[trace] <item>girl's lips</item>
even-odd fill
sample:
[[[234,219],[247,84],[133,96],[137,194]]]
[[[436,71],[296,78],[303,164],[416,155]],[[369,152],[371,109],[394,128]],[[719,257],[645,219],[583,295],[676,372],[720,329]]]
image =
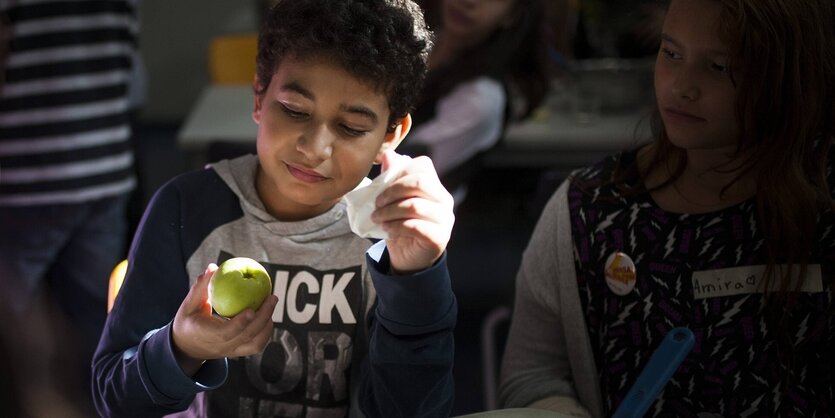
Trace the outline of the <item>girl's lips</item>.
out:
[[[291,175],[297,179],[307,183],[315,183],[323,181],[329,179],[326,177],[321,175],[315,171],[311,170],[285,163]]]
[[[664,111],[665,116],[669,119],[676,122],[691,123],[695,123],[706,122],[706,119],[697,116],[681,111],[669,108],[665,108]]]

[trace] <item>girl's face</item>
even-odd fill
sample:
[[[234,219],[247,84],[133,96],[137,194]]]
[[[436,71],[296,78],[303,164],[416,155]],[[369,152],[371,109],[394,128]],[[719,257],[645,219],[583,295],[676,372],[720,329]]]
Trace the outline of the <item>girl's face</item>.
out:
[[[449,36],[467,40],[471,42],[479,42],[489,37],[492,32],[501,26],[509,26],[513,19],[513,8],[517,0],[444,0],[442,12],[444,36]]]
[[[655,89],[657,102],[668,136],[673,144],[686,150],[713,149],[734,146],[738,143],[739,128],[735,116],[736,89],[730,78],[727,47],[719,38],[720,3],[713,0],[672,0],[666,15],[662,31],[662,39],[655,66]]]

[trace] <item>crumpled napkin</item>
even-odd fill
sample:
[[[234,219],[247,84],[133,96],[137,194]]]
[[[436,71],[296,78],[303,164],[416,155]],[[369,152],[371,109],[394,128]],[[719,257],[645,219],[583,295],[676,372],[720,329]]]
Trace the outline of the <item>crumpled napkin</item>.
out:
[[[347,214],[351,230],[360,237],[378,239],[387,239],[388,235],[382,228],[371,220],[371,214],[376,208],[375,202],[378,195],[392,182],[399,177],[402,172],[414,162],[411,157],[396,154],[396,158],[390,159],[388,168],[372,181],[366,178],[353,190],[345,195],[347,203]]]

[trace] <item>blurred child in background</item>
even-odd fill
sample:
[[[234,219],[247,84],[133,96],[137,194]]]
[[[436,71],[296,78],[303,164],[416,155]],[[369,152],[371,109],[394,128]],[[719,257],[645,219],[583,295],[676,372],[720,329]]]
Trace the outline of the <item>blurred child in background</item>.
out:
[[[432,159],[445,185],[454,193],[466,183],[478,166],[477,155],[497,144],[509,122],[527,117],[542,101],[547,91],[549,75],[544,26],[544,6],[542,0],[440,0],[440,2],[426,4],[428,12],[435,19],[436,41],[431,53],[426,84],[413,115],[414,127],[407,146],[421,145]]]
[[[129,233],[127,203],[136,183],[129,117],[131,106],[130,88],[136,67],[138,26],[138,0],[74,1],[0,0],[0,61],[3,65],[0,74],[0,303],[17,318],[15,331],[43,334],[34,340],[44,343],[43,351],[30,352],[34,357],[45,352],[49,359],[38,359],[33,381],[51,388],[53,384],[79,393],[71,397],[87,415],[94,414],[90,388],[90,363],[105,322],[108,279],[111,270],[124,256]],[[41,398],[38,406],[58,405]]]

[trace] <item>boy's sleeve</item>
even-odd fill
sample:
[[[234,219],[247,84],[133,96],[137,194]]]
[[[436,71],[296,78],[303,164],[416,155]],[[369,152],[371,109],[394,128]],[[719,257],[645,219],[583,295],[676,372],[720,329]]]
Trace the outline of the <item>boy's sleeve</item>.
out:
[[[146,417],[161,416],[188,408],[197,393],[220,386],[225,381],[227,370],[225,360],[207,361],[193,379],[183,373],[174,356],[171,334],[171,324],[182,301],[190,289],[181,242],[180,197],[177,188],[169,183],[160,190],[151,201],[140,225],[130,251],[127,273],[116,303],[109,315],[92,364],[94,402],[100,415],[106,417]]]
[[[380,241],[369,250],[367,256],[369,269],[377,294],[377,302],[369,321],[369,351],[363,364],[360,388],[360,407],[367,417],[429,417],[450,416],[454,395],[452,371],[454,353],[453,330],[457,317],[457,303],[452,290],[446,263],[446,253],[433,267],[409,276],[389,276],[390,267],[384,241]]]

